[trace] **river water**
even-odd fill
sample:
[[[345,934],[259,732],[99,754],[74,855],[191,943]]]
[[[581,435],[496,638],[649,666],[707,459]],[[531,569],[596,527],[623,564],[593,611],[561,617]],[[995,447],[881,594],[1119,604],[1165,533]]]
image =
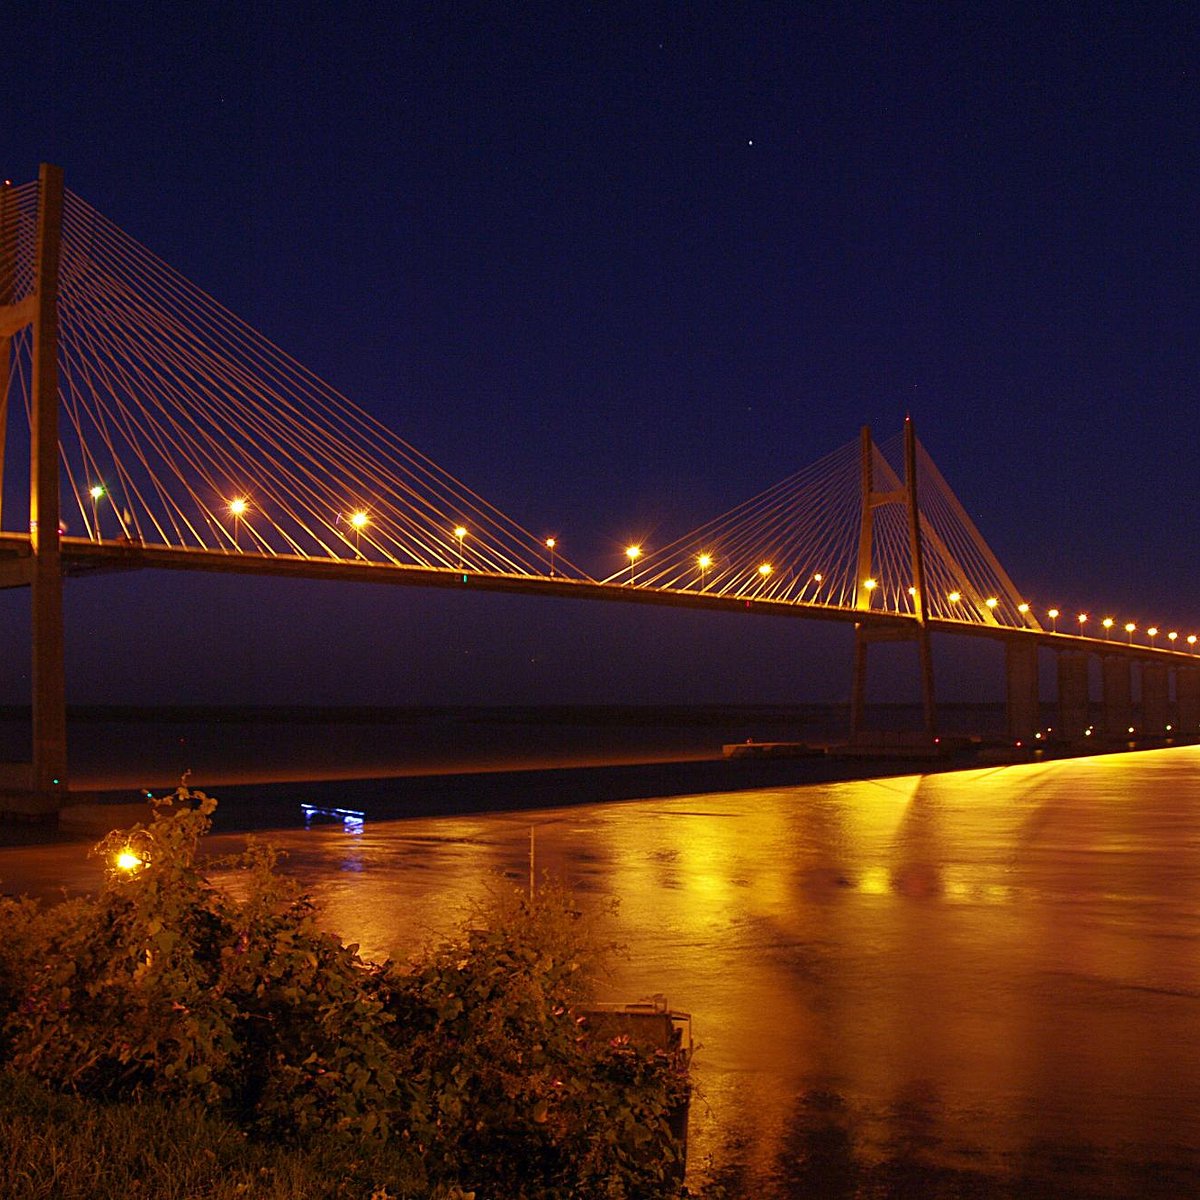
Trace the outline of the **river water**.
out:
[[[722,1180],[733,1197],[1180,1197],[1200,1195],[1200,747],[1180,748],[872,781],[837,781],[525,811],[315,825],[273,833],[295,873],[321,902],[328,924],[370,956],[404,956],[490,888],[527,885],[532,827],[537,870],[565,880],[587,906],[620,901],[610,931],[629,947],[605,987],[605,999],[637,999],[657,992],[691,1014],[698,1043],[689,1148],[692,1177]],[[77,844],[0,849],[0,876],[7,891],[86,887],[98,867]],[[226,849],[238,835],[220,834],[213,849]]]

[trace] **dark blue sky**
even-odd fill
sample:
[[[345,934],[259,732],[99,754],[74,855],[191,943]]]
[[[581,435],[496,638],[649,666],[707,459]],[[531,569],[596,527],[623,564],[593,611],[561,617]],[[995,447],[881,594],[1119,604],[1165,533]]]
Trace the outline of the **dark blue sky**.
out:
[[[1035,599],[1200,630],[1193,485],[1200,432],[1197,19],[1188,5],[544,5],[50,4],[6,21],[10,51],[0,90],[4,174],[24,181],[43,159],[60,163],[72,190],[532,531],[557,529],[569,554],[597,576],[614,569],[627,536],[673,538],[872,427],[882,439],[912,413],[923,441],[1020,588]],[[69,593],[72,698],[386,702],[835,698],[849,691],[848,636],[814,627],[539,602],[178,577],[75,583]],[[3,699],[24,699],[23,597],[7,596]],[[949,655],[942,674],[948,691],[971,694],[974,660]]]

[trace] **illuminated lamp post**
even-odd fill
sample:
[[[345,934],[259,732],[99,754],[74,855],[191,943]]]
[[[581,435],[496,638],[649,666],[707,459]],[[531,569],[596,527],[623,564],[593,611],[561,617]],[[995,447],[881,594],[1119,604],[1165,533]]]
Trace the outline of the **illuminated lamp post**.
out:
[[[700,586],[702,591],[704,590],[707,570],[712,565],[713,561],[711,554],[705,552],[698,554],[697,563],[700,574]]]
[[[1151,648],[1155,648],[1155,640],[1159,632],[1158,626],[1149,626],[1146,631],[1151,643]]]
[[[1079,626],[1079,635],[1080,637],[1084,636],[1084,626],[1088,619],[1088,614],[1084,613],[1080,613],[1077,615],[1077,619]]]
[[[642,548],[638,545],[629,545],[625,553],[629,560],[630,568],[630,585],[635,586],[635,567],[636,561],[642,556]]]
[[[355,532],[355,542],[356,554],[360,554],[360,538],[361,532],[369,522],[369,518],[368,513],[362,510],[358,510],[353,513],[350,518],[350,523]]]
[[[240,549],[239,540],[240,522],[248,510],[248,503],[245,498],[237,497],[229,503],[228,508],[234,522],[234,535],[235,549]]]
[[[1136,628],[1136,624],[1132,622],[1125,623],[1124,629],[1127,634],[1127,641],[1130,645],[1132,642],[1132,635]]]
[[[1060,614],[1059,608],[1050,608],[1047,614],[1052,623],[1052,632],[1057,633],[1057,620]]]
[[[98,504],[105,494],[105,487],[98,483],[93,485],[89,489],[89,493],[92,503],[93,525],[93,531],[94,537],[97,542],[101,541],[98,520]]]
[[[550,574],[552,578],[555,574],[555,551],[557,542],[555,537],[547,537],[545,544],[550,553]]]
[[[1101,623],[1105,631],[1105,639],[1106,641],[1110,639],[1110,633],[1114,623],[1114,619],[1110,617],[1105,617]]]
[[[468,531],[466,527],[462,525],[457,525],[453,532],[458,544],[458,566],[461,571],[465,564],[464,550],[464,541]]]

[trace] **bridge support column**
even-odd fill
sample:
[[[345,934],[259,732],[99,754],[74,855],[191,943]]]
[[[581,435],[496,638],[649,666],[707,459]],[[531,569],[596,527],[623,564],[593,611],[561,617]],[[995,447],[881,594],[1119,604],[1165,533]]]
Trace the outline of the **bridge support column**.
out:
[[[1165,737],[1170,723],[1169,688],[1169,675],[1166,663],[1144,662],[1141,668],[1141,733],[1151,737]]]
[[[1011,638],[1005,642],[1007,689],[1007,712],[1009,737],[1015,742],[1030,743],[1041,724],[1038,678],[1038,647],[1032,638]]]
[[[1196,737],[1200,732],[1200,668],[1190,667],[1177,667],[1175,672],[1177,719],[1178,728],[1184,737]]]
[[[57,300],[63,202],[63,180],[60,168],[42,163],[39,175],[39,198],[32,356],[31,426],[30,532],[33,555],[32,580],[32,689],[33,742],[32,787],[35,798],[50,810],[59,807],[67,792],[66,709],[58,447],[58,323]]]
[[[1071,651],[1061,651],[1057,661],[1058,708],[1058,724],[1060,735],[1068,741],[1078,741],[1083,739],[1090,724],[1089,679],[1088,675],[1089,663],[1087,654]]]
[[[15,284],[15,267],[14,260],[17,244],[17,235],[14,204],[11,184],[0,180],[0,308],[10,305],[13,300]],[[11,353],[10,336],[0,332],[0,512],[3,507],[4,464],[6,445],[7,405],[11,365]]]
[[[1107,655],[1101,659],[1102,671],[1103,728],[1105,736],[1111,738],[1127,738],[1133,722],[1132,687],[1132,666],[1127,657],[1116,655]]]

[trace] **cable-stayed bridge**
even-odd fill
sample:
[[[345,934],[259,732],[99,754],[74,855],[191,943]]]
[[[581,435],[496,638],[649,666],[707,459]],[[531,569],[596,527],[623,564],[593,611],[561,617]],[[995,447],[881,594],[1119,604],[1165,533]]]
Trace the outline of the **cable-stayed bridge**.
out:
[[[1000,639],[1006,647],[1010,724],[1014,738],[1031,737],[1038,723],[1038,646],[1058,648],[1061,724],[1079,734],[1087,719],[1087,652],[1103,652],[1106,705],[1114,731],[1130,724],[1132,663],[1140,667],[1144,724],[1166,727],[1172,672],[1179,723],[1200,731],[1200,671],[1186,633],[1150,631],[1151,645],[1117,641],[1091,617],[1036,608],[1014,585],[907,424],[901,434],[878,445],[864,429],[859,438],[666,546],[630,546],[618,571],[593,573],[570,559],[553,537],[527,530],[241,321],[62,185],[61,171],[44,165],[36,182],[0,187],[0,586],[29,586],[33,594],[33,760],[0,783],[54,806],[67,790],[62,594],[64,577],[142,568],[215,571],[502,591],[738,611],[852,623],[855,629],[854,724],[861,725],[869,644],[907,638],[916,645],[929,740],[937,730],[930,633],[949,632]],[[4,452],[28,437],[29,458]]]

